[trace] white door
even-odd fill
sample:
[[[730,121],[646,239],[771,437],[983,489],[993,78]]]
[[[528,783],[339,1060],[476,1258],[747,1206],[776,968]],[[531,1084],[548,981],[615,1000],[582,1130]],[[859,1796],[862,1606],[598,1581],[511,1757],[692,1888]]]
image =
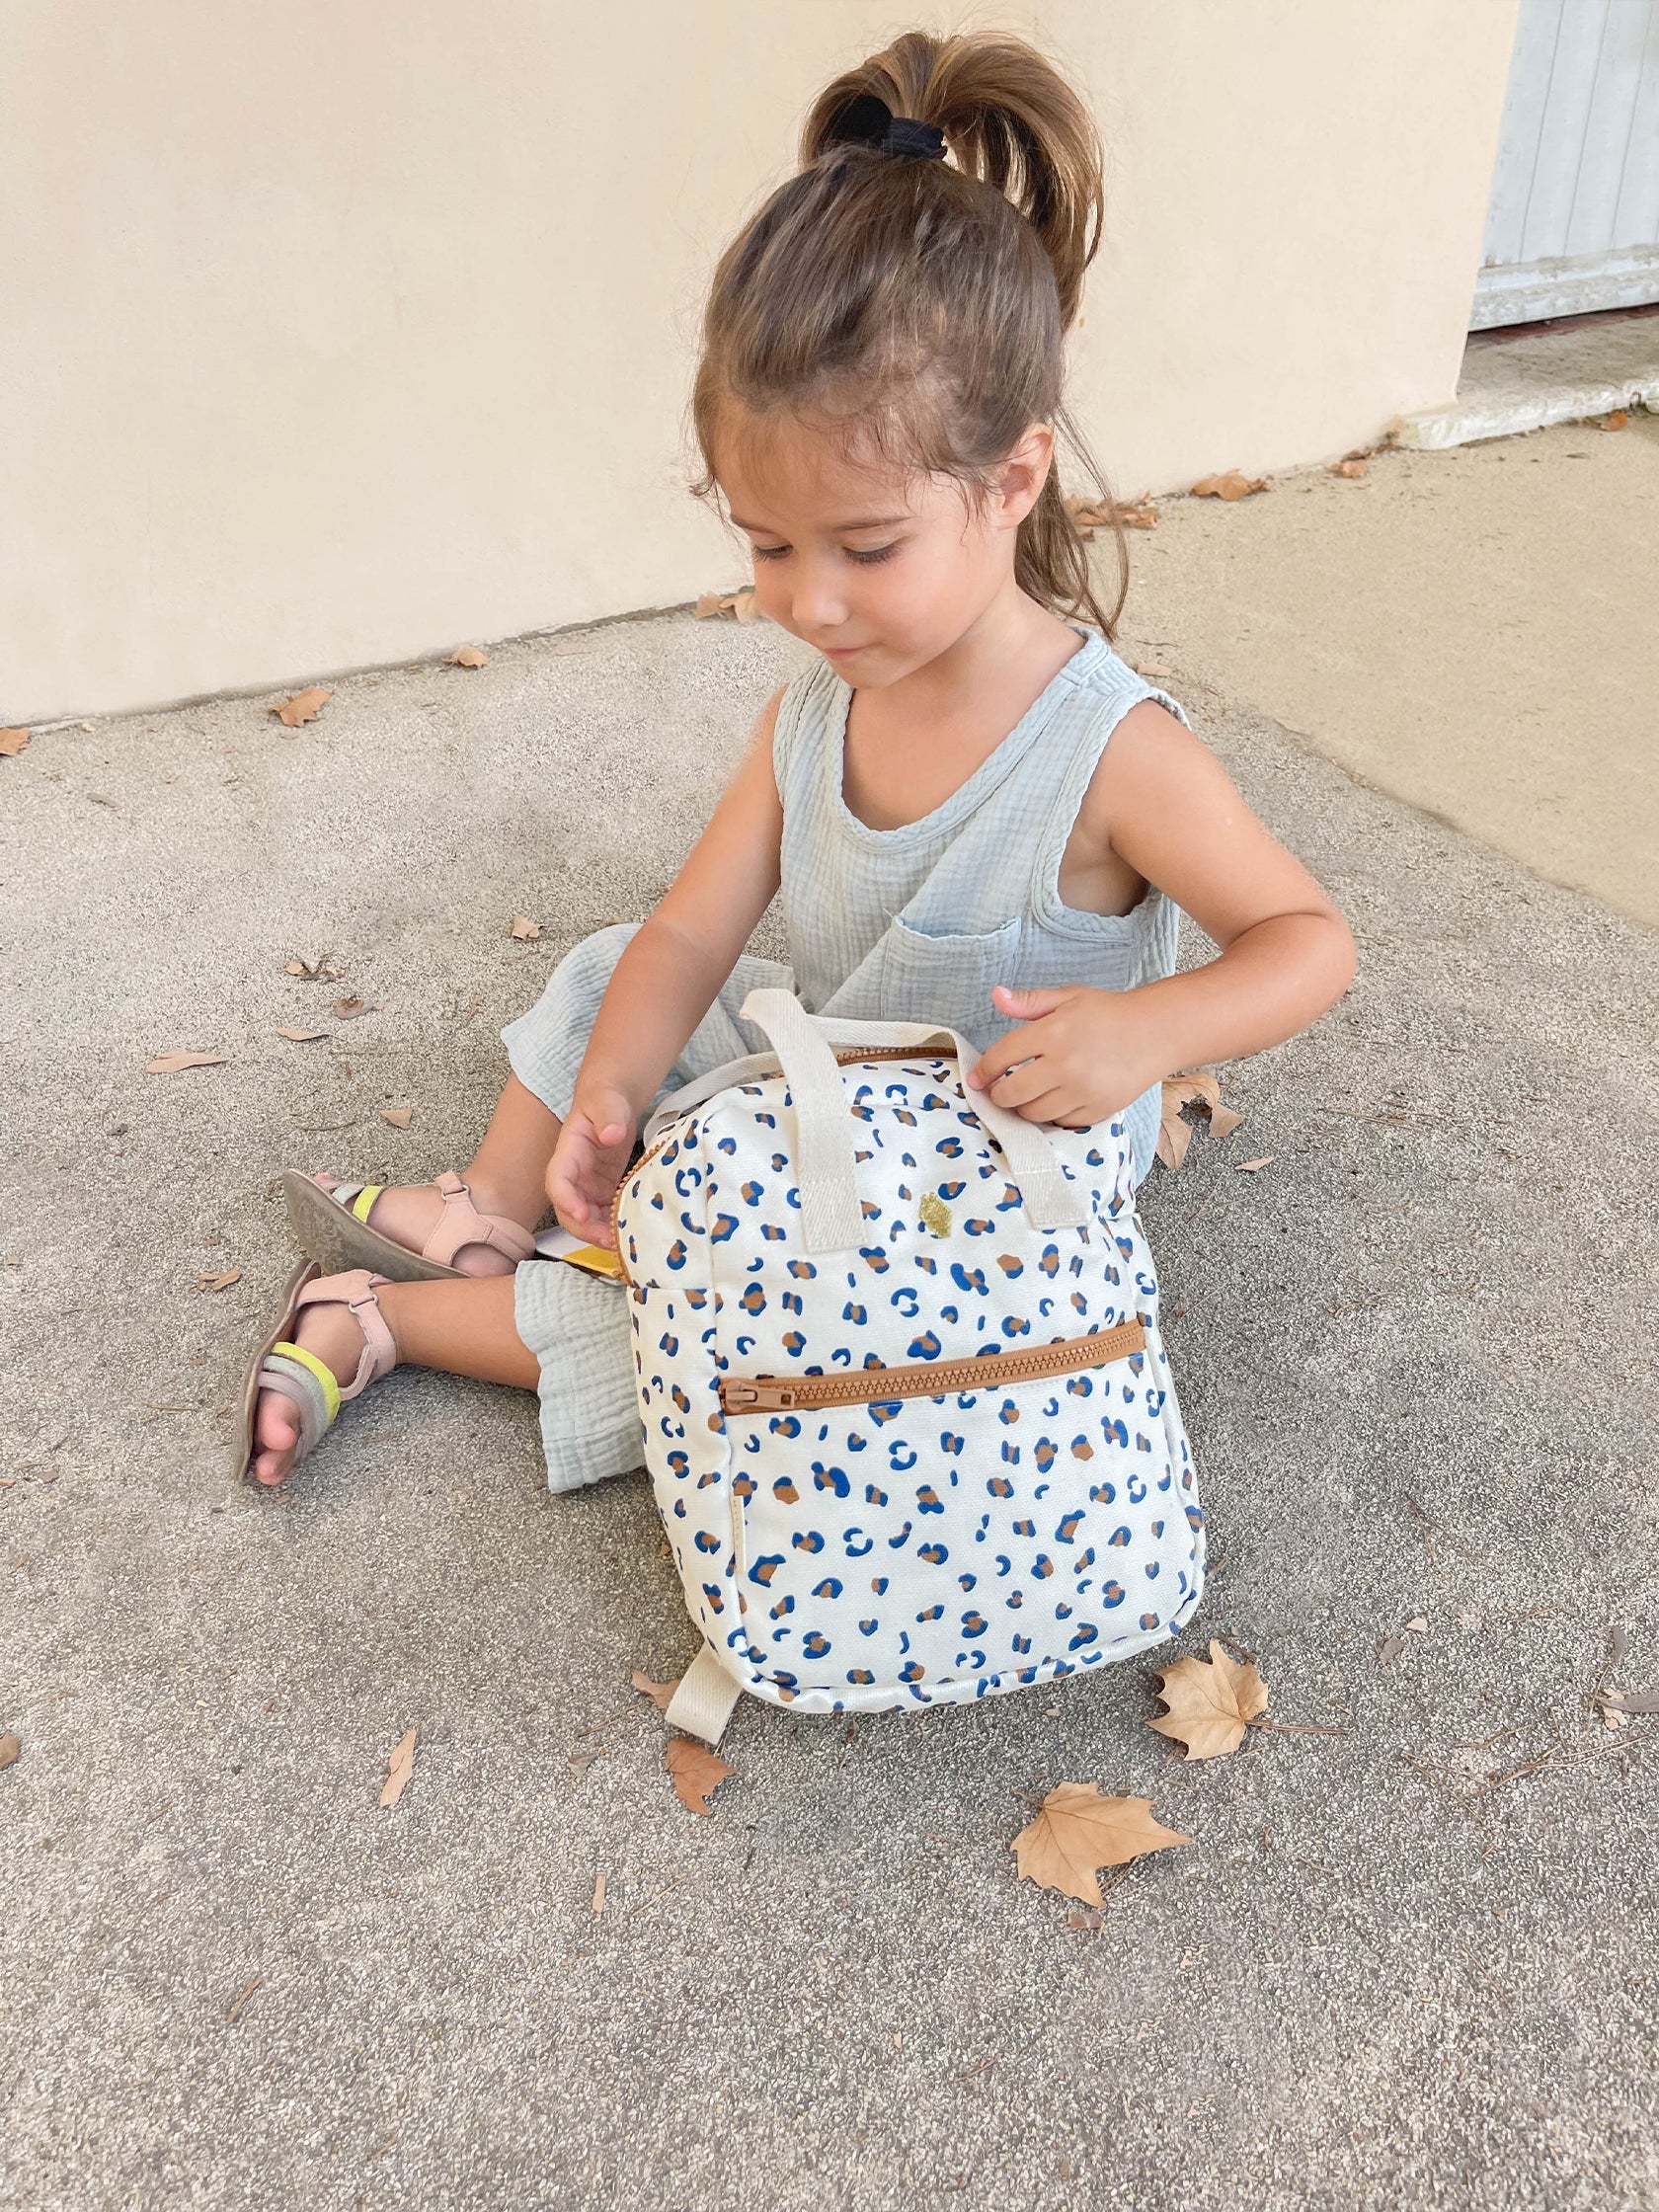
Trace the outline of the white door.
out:
[[[1471,320],[1477,329],[1659,300],[1659,0],[1521,0],[1490,209]]]

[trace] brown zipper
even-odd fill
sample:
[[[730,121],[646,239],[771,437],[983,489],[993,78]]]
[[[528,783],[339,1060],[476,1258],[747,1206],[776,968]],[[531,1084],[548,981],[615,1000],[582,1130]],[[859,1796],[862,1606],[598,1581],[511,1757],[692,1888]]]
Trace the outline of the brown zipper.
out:
[[[621,1253],[618,1215],[622,1191],[677,1133],[676,1125],[669,1130],[620,1176],[611,1204],[610,1217],[612,1244],[617,1260],[620,1277],[631,1289],[633,1285]],[[861,1061],[923,1057],[956,1058],[956,1047],[948,1043],[924,1048],[912,1047],[853,1048],[837,1051],[834,1056],[838,1066]]]
[[[789,1381],[767,1376],[721,1379],[718,1387],[723,1412],[750,1412],[816,1408],[849,1403],[926,1396],[1003,1386],[1109,1363],[1146,1350],[1145,1322],[1139,1319],[1116,1327],[1023,1351],[903,1366],[871,1367],[836,1376],[805,1375]]]

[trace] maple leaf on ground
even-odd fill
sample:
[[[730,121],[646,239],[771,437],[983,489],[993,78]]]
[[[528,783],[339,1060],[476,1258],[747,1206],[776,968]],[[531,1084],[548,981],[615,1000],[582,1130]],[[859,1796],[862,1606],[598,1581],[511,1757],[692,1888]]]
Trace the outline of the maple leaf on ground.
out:
[[[0,1768],[4,1768],[16,1762],[21,1754],[21,1742],[15,1733],[9,1732],[0,1737]]]
[[[1231,502],[1240,500],[1250,495],[1265,492],[1268,487],[1266,479],[1252,479],[1235,469],[1221,474],[1209,476],[1192,486],[1192,497],[1213,497]]]
[[[408,1105],[385,1106],[381,1110],[381,1118],[387,1125],[400,1129],[409,1129],[412,1120],[413,1108]]]
[[[630,1676],[631,1686],[649,1698],[661,1710],[666,1711],[679,1686],[677,1681],[663,1683],[654,1681],[639,1670],[635,1670]]]
[[[417,1730],[411,1727],[395,1747],[389,1758],[387,1778],[377,1801],[382,1808],[395,1806],[412,1776]]]
[[[469,645],[459,648],[448,657],[448,664],[467,669],[478,669],[488,665],[488,655],[476,646]]]
[[[1332,472],[1340,477],[1351,479],[1363,478],[1367,474],[1368,462],[1363,458],[1346,458],[1333,465]]]
[[[0,756],[17,756],[31,744],[32,732],[28,728],[14,726],[0,729]]]
[[[380,1009],[356,995],[340,998],[333,1002],[333,1011],[337,1017],[343,1020],[355,1019]]]
[[[212,1273],[204,1273],[198,1276],[198,1287],[217,1293],[229,1288],[242,1279],[242,1272],[239,1268]]]
[[[672,1778],[676,1796],[694,1813],[709,1816],[712,1810],[707,1800],[722,1781],[737,1772],[704,1745],[684,1736],[673,1736],[666,1746],[665,1763]]]
[[[1046,1796],[1035,1818],[1010,1845],[1018,1859],[1019,1876],[1096,1907],[1104,1903],[1095,1872],[1100,1866],[1125,1864],[1150,1852],[1190,1844],[1192,1839],[1164,1828],[1152,1818],[1150,1798],[1102,1797],[1097,1783],[1062,1782]]]
[[[514,917],[510,925],[509,936],[517,941],[534,941],[542,936],[542,928],[539,923],[528,917],[520,914]]]
[[[758,617],[758,606],[755,592],[751,586],[729,592],[706,592],[700,594],[694,609],[695,616],[703,619],[731,614],[740,623],[750,623]]]
[[[1214,1077],[1197,1072],[1164,1079],[1161,1088],[1161,1120],[1155,1155],[1169,1171],[1179,1169],[1185,1161],[1194,1126],[1184,1118],[1182,1108],[1190,1104],[1206,1111],[1212,1136],[1222,1140],[1242,1124],[1243,1116],[1222,1104],[1219,1084]]]
[[[279,1037],[287,1041],[298,1043],[321,1041],[327,1034],[320,1030],[291,1027],[281,1027],[276,1032]]]
[[[331,690],[320,686],[312,686],[272,707],[269,711],[276,715],[285,727],[295,728],[316,718],[321,708],[333,695]]]
[[[1187,1760],[1215,1758],[1233,1751],[1242,1740],[1248,1723],[1267,1709],[1268,1690],[1255,1666],[1232,1660],[1218,1640],[1211,1640],[1209,1661],[1190,1656],[1161,1671],[1160,1697],[1168,1710],[1147,1723],[1155,1731],[1185,1745]]]

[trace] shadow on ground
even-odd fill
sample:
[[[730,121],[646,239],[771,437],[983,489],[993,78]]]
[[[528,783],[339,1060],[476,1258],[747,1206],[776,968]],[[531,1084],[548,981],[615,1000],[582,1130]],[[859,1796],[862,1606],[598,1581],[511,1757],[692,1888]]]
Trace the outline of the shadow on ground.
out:
[[[694,1645],[641,1475],[555,1500],[543,1491],[531,1404],[507,1392],[401,1373],[349,1415],[285,1500],[253,1497],[226,1479],[224,1401],[290,1258],[271,1178],[286,1163],[406,1177],[464,1158],[506,1069],[497,1035],[578,934],[644,911],[689,842],[767,689],[802,664],[778,632],[670,617],[498,649],[477,674],[427,667],[343,682],[319,722],[288,736],[251,699],[42,736],[3,773],[6,828],[3,1607],[1,1720],[24,1748],[0,1781],[5,2203],[39,2208],[521,2206],[1024,2207],[1605,2207],[1654,2204],[1655,1720],[1612,1732],[1589,1703],[1617,1623],[1626,1686],[1659,1684],[1652,1493],[1653,1069],[1644,1039],[1659,988],[1653,936],[1369,790],[1175,665],[1171,685],[1262,810],[1354,916],[1363,972],[1315,1033],[1225,1075],[1245,1129],[1151,1182],[1146,1204],[1211,1523],[1214,1582],[1184,1650],[1222,1634],[1260,1660],[1283,1732],[1209,1765],[1165,1761],[1146,1664],[985,1707],[830,1725],[746,1708],[725,1747],[739,1774],[700,1822],[669,1790],[660,1719],[627,1678],[676,1672]],[[1196,1846],[1141,1863],[1113,1892],[1099,1933],[1069,1926],[1066,1900],[1016,1882],[1008,1847],[1035,1792],[1064,1778],[1143,1795]],[[394,1812],[375,1803],[388,1751],[419,1726],[416,1777]],[[145,1060],[170,1047],[223,1052],[224,1066],[150,1077]],[[345,977],[333,989],[288,978],[285,961],[330,949]],[[326,1007],[344,988],[377,1010],[342,1023]],[[545,922],[539,944],[506,939],[515,911]]]

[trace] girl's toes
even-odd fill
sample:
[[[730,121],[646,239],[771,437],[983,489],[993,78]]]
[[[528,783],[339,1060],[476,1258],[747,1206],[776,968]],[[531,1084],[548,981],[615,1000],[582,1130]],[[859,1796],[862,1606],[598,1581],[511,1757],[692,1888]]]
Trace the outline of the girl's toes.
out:
[[[290,1400],[274,1391],[261,1392],[256,1422],[256,1453],[253,1463],[256,1478],[263,1484],[274,1486],[281,1482],[291,1467],[294,1452],[299,1439],[299,1423],[297,1410]]]

